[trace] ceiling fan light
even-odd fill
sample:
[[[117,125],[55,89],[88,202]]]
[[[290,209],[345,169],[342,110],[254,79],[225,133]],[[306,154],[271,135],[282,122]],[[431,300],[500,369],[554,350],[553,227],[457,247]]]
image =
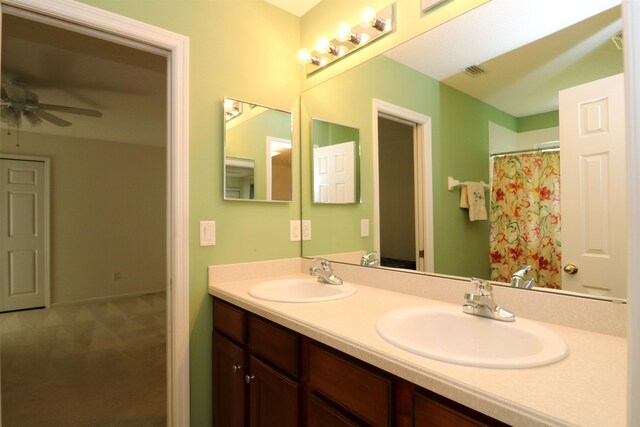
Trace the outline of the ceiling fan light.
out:
[[[28,111],[24,113],[24,116],[28,122],[29,122],[32,127],[36,127],[42,123],[42,119],[35,114],[35,113]]]

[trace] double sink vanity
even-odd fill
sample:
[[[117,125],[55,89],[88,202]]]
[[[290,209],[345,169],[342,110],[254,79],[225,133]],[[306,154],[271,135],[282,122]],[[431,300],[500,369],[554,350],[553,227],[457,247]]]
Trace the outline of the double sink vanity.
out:
[[[214,298],[214,418],[220,422],[243,422],[247,417],[265,422],[277,416],[278,425],[430,425],[431,416],[450,425],[538,425],[623,426],[626,414],[626,342],[624,332],[625,305],[587,299],[568,298],[565,304],[585,304],[564,319],[562,313],[568,311],[561,298],[548,299],[548,293],[528,292],[526,304],[509,288],[494,289],[495,300],[514,312],[514,321],[502,321],[463,312],[463,306],[479,294],[492,297],[489,290],[475,288],[469,281],[367,269],[336,263],[331,274],[345,280],[341,285],[326,284],[308,274],[317,264],[305,258],[231,265],[212,266],[209,270],[209,292]],[[225,403],[232,390],[239,394],[241,421],[229,414],[229,405]],[[586,311],[592,315],[588,322],[575,313]],[[219,346],[227,342],[236,352]]]

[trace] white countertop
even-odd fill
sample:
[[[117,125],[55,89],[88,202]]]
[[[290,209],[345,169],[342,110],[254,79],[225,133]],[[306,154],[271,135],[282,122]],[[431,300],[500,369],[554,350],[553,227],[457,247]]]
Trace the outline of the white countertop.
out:
[[[497,369],[470,367],[433,360],[399,349],[381,338],[374,328],[379,316],[391,310],[418,305],[452,306],[444,302],[357,284],[357,293],[345,299],[312,303],[282,303],[259,300],[248,295],[248,289],[255,284],[275,277],[266,277],[260,280],[250,280],[214,283],[209,285],[209,293],[396,375],[490,416],[515,426],[624,426],[626,422],[627,347],[625,338],[539,322],[562,337],[571,349],[568,357],[551,365],[525,369]],[[310,276],[297,274],[279,277],[285,278]]]

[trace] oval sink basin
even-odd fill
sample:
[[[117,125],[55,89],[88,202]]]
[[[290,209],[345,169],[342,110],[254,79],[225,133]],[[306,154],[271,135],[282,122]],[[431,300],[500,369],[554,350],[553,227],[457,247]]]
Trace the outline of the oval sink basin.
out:
[[[346,282],[341,285],[332,285],[318,282],[314,276],[309,278],[297,278],[278,280],[272,280],[260,283],[254,286],[249,289],[249,294],[258,299],[281,302],[316,302],[340,299],[353,295],[356,291],[355,287],[351,284]]]
[[[568,347],[562,338],[548,329],[531,321],[519,318],[512,322],[504,322],[463,313],[460,307],[410,307],[389,312],[381,316],[377,322],[376,329],[379,335],[392,344],[412,353],[447,362],[471,366],[494,368],[528,368],[550,364],[562,359],[568,355]]]

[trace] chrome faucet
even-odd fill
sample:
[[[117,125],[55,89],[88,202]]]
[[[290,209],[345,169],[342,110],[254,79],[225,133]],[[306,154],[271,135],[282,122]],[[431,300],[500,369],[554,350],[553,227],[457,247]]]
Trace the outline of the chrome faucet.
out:
[[[531,289],[534,284],[534,278],[530,278],[525,280],[524,275],[533,267],[530,265],[525,265],[514,273],[513,274],[510,283],[512,287],[516,287],[520,288]]]
[[[342,285],[344,281],[333,273],[331,265],[329,261],[323,258],[314,258],[314,261],[320,261],[320,267],[310,267],[309,271],[311,276],[317,276],[319,282],[321,282],[333,285]]]
[[[490,283],[474,278],[470,280],[475,286],[475,293],[465,293],[465,298],[466,302],[462,305],[463,312],[488,318],[503,321],[511,322],[515,320],[515,315],[509,311],[496,304],[493,298],[492,291],[492,286]]]
[[[360,264],[361,266],[372,267],[377,267],[380,263],[379,259],[375,258],[376,251],[367,253],[361,257]]]

